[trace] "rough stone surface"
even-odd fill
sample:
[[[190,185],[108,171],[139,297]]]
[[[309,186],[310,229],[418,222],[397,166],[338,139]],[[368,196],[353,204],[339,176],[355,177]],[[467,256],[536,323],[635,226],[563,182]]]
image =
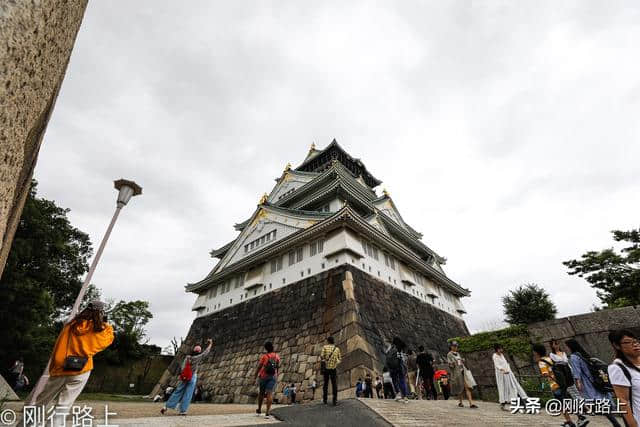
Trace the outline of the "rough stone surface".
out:
[[[87,4],[87,0],[45,0],[37,1],[16,0],[0,2],[0,240],[2,244],[0,251],[0,276],[3,269],[26,197],[42,139],[63,79],[79,27]]]
[[[163,385],[177,382],[178,367],[182,361],[186,350],[210,337],[217,343],[214,350],[199,368],[199,380],[205,389],[211,393],[213,402],[253,402],[257,396],[257,388],[252,379],[266,339],[272,341],[282,360],[275,397],[281,401],[283,384],[295,382],[301,390],[307,390],[311,379],[315,377],[318,384],[317,398],[322,385],[319,356],[327,335],[333,335],[344,357],[338,371],[339,398],[352,397],[357,378],[368,372],[381,374],[384,347],[396,334],[414,347],[420,343],[444,356],[447,338],[469,334],[462,320],[442,311],[349,266],[340,266],[204,317],[195,320],[179,353],[161,379],[154,393]],[[310,393],[299,393],[299,398],[310,399]]]

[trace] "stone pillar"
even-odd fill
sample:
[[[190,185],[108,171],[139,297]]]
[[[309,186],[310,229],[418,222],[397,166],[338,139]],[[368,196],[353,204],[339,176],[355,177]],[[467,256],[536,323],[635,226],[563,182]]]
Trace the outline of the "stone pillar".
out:
[[[13,0],[0,3],[0,242],[0,276],[3,270],[30,185],[40,146],[63,79],[88,0]]]

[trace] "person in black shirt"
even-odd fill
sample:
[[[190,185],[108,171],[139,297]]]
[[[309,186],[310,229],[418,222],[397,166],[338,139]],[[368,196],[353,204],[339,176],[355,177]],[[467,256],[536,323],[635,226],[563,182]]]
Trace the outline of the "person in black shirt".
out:
[[[433,382],[434,370],[433,363],[434,365],[434,359],[429,353],[425,351],[423,346],[419,346],[419,353],[416,359],[416,363],[420,371],[420,375],[422,379],[425,392],[427,399],[433,398],[433,400],[437,400],[437,392]]]
[[[367,398],[373,398],[373,387],[371,374],[367,373],[365,379],[365,383],[366,387],[364,391],[364,397]]]

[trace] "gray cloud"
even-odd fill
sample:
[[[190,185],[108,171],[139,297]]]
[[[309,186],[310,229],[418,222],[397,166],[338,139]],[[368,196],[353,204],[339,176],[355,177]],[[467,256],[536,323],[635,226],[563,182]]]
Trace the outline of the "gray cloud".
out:
[[[185,335],[193,316],[189,310],[195,297],[184,293],[183,284],[201,279],[214,265],[207,253],[234,238],[233,224],[249,217],[262,193],[269,191],[286,163],[299,164],[313,140],[322,147],[336,137],[353,156],[360,157],[389,190],[407,221],[425,234],[424,242],[448,258],[447,273],[474,292],[467,302],[469,326],[474,330],[502,317],[500,297],[516,285],[533,280],[548,288],[563,315],[587,311],[596,300],[594,291],[580,279],[568,276],[561,262],[590,249],[610,246],[609,229],[637,227],[638,197],[637,160],[640,156],[638,112],[640,106],[639,9],[635,2],[404,3],[190,2],[188,8],[161,1],[90,2],[36,169],[42,195],[72,209],[71,220],[98,244],[114,207],[113,178],[132,177],[144,186],[144,196],[134,199],[122,215],[94,279],[108,297],[148,299],[156,316],[149,328],[152,342],[166,346],[172,336]]]

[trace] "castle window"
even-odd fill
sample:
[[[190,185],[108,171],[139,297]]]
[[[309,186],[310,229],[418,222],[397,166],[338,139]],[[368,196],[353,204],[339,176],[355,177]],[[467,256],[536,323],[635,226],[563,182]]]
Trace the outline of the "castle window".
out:
[[[323,252],[324,240],[325,239],[319,239],[317,242],[317,251],[318,253],[322,253]]]
[[[296,262],[299,262],[303,260],[303,248],[301,247],[296,250]]]
[[[272,283],[269,283],[269,289],[272,289]]]
[[[286,279],[284,277],[282,280],[283,285],[284,284],[286,283]]]
[[[230,301],[229,304],[232,304],[233,300],[233,299],[228,300]]]
[[[272,260],[271,261],[271,273],[274,273],[281,270],[282,268],[282,256],[278,256],[278,257]]]
[[[388,266],[389,266],[389,256],[385,253],[384,252],[384,257],[385,265]]]
[[[288,265],[291,266],[294,264],[295,264],[295,253],[294,251],[290,251],[288,254]]]
[[[317,251],[317,244],[315,241],[311,243],[309,247],[310,249],[310,256],[312,256],[316,255]]]
[[[325,268],[325,264],[323,262],[321,265],[322,270],[323,269]]]
[[[394,270],[395,270],[395,263],[394,258],[390,256],[389,259],[391,268]]]

